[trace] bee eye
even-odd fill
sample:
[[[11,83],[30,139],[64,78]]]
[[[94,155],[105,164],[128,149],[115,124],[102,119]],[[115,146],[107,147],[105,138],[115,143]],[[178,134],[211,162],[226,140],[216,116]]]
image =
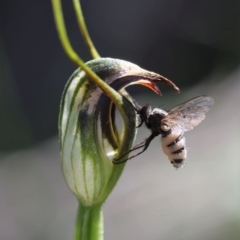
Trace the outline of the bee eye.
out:
[[[164,124],[162,124],[161,127],[161,129],[165,132],[170,130],[170,127],[168,125]]]

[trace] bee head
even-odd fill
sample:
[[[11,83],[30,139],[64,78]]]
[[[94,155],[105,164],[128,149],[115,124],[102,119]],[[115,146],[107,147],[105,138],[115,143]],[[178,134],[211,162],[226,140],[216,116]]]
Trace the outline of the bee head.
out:
[[[146,125],[149,129],[148,119],[151,112],[152,111],[151,106],[150,106],[147,104],[145,105],[138,110],[138,113],[140,117],[140,121],[141,119],[139,127],[141,126],[144,121]]]

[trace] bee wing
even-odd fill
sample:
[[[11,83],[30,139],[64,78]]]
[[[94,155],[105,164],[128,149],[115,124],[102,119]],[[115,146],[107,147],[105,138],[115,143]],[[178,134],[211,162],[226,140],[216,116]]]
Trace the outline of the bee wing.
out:
[[[182,131],[188,131],[192,129],[198,125],[201,121],[203,121],[207,113],[214,102],[212,98],[209,96],[200,96],[195,98],[194,98],[174,107],[168,111],[168,115],[164,118],[163,118],[161,123],[166,124],[172,128],[174,127],[178,127],[182,129]]]

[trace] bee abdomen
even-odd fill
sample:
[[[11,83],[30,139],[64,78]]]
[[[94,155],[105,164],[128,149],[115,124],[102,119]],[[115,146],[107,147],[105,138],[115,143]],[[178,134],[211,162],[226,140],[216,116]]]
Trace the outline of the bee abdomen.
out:
[[[174,154],[178,154],[182,153],[185,149],[185,146],[183,146],[183,147],[171,153]]]
[[[172,164],[177,168],[182,167],[187,156],[187,152],[185,144],[185,137],[183,137],[183,132],[180,130],[182,129],[173,129],[170,135],[166,136],[167,137],[162,137],[162,147],[163,151],[168,157]]]

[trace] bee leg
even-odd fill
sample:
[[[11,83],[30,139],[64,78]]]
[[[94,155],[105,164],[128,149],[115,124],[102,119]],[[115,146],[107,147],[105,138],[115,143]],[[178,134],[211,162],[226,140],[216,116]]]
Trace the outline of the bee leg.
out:
[[[136,128],[140,128],[144,122],[142,119],[140,123]],[[145,142],[145,141],[144,140],[144,142]]]
[[[119,164],[124,162],[128,160],[129,158],[126,159],[126,160],[119,162],[115,162],[119,160],[131,152],[140,148],[144,147],[146,143],[147,140],[146,140],[144,141],[139,144],[135,146],[133,147],[135,148],[133,148],[120,157],[115,159],[113,159],[113,163],[115,164]]]
[[[120,164],[126,162],[126,161],[131,159],[139,155],[145,151],[148,147],[153,139],[158,135],[160,134],[152,133],[145,141],[137,145],[132,149],[119,158],[118,159],[114,159],[113,162],[115,164]],[[120,162],[117,162],[115,161],[120,159],[131,152],[132,151],[136,150],[140,148],[141,148],[144,147],[142,151],[137,154],[130,157]]]
[[[132,156],[127,159],[128,160],[129,160],[139,155],[145,151],[146,151],[151,142],[157,135],[154,133],[152,133],[149,138],[146,139],[145,144],[141,147],[144,147],[143,150],[135,155]],[[134,149],[135,151],[135,148]]]

